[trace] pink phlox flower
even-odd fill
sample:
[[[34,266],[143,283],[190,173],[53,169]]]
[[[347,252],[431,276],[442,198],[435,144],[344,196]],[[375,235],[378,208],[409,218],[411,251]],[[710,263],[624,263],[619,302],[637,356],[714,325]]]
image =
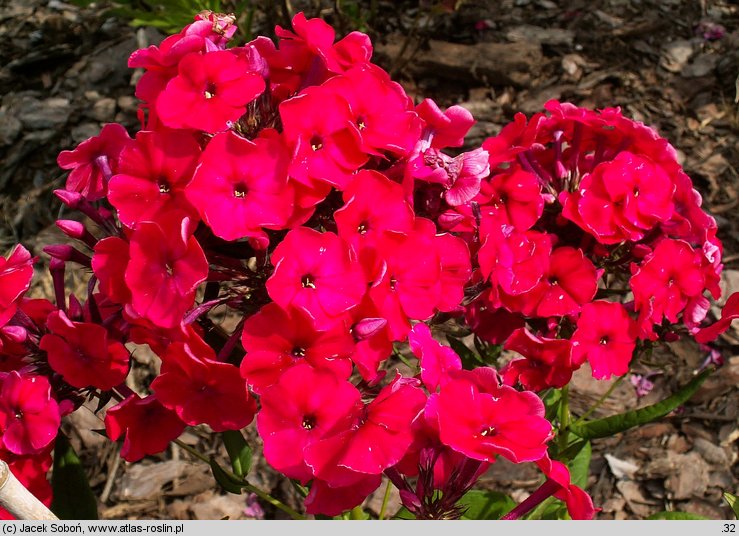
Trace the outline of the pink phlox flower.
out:
[[[93,323],[71,321],[63,311],[55,311],[49,315],[46,323],[49,333],[41,337],[39,348],[47,353],[48,363],[55,372],[59,373],[68,384],[80,389],[92,386],[102,390],[109,390],[124,381],[128,373],[130,356],[128,351],[120,341],[110,340],[107,330],[103,326]]]
[[[248,425],[253,419],[257,409],[256,402],[249,392],[235,365],[215,361],[215,353],[206,345],[202,345],[195,355],[195,349],[184,343],[173,343],[162,357],[162,367],[160,375],[155,378],[151,385],[152,390],[163,406],[176,412],[177,416],[185,423],[192,426],[205,423],[217,432],[228,430],[238,430]]]
[[[560,388],[566,385],[571,379],[573,371],[579,368],[579,364],[571,362],[571,341],[564,339],[554,339],[536,335],[525,328],[516,329],[505,343],[504,348],[517,352],[525,359],[515,359],[506,364],[500,372],[506,384],[514,386],[519,382],[526,390],[539,391],[550,387]]]
[[[733,321],[739,317],[739,292],[736,292],[729,296],[721,312],[721,318],[713,324],[698,331],[695,335],[695,340],[700,343],[707,343],[713,341],[722,333],[726,332]]]
[[[488,176],[490,171],[487,152],[481,149],[476,149],[470,152],[462,153],[455,157],[450,157],[433,148],[430,148],[410,160],[411,174],[417,179],[441,185],[444,189],[444,198],[449,205],[454,206],[465,204],[474,198],[480,191],[482,180]]]
[[[123,459],[129,462],[134,462],[142,459],[146,456],[161,453],[184,431],[185,423],[177,416],[176,412],[166,408],[158,401],[154,394],[141,399],[137,394],[132,394],[123,401],[107,410],[105,418],[105,426],[108,437],[114,442],[125,435],[120,454]]]
[[[483,182],[481,189],[483,200],[480,209],[482,213],[490,214],[503,224],[511,225],[522,232],[531,228],[543,214],[544,206],[544,200],[539,182],[532,173],[516,168],[512,171],[501,173],[492,176],[489,183]]]
[[[548,479],[557,483],[561,487],[554,494],[555,497],[565,502],[570,517],[574,520],[591,520],[600,509],[596,509],[593,504],[592,499],[584,490],[571,482],[570,472],[566,465],[559,461],[550,459],[548,455],[536,462],[539,467]]]
[[[422,380],[429,392],[434,392],[450,378],[450,372],[462,369],[461,358],[449,347],[441,344],[432,337],[429,327],[423,323],[417,323],[409,334],[409,342],[411,350],[418,357]]]
[[[56,437],[61,420],[60,407],[51,395],[51,387],[46,377],[20,373],[16,371],[0,374],[0,429],[3,446],[14,454],[21,455],[37,454],[46,448]]]
[[[109,179],[118,171],[120,155],[125,148],[131,145],[132,141],[124,127],[116,123],[110,123],[104,125],[99,134],[80,143],[75,149],[62,151],[58,156],[57,161],[60,168],[67,170],[71,170],[67,178],[65,188],[70,191],[79,192],[89,201],[95,201],[106,196]]]
[[[449,107],[443,112],[433,100],[427,98],[416,106],[416,111],[426,124],[427,136],[430,136],[430,146],[437,149],[463,146],[464,138],[471,128],[475,121],[471,113],[463,107],[456,105]]]
[[[106,237],[95,244],[91,265],[94,273],[98,280],[98,287],[101,292],[115,303],[122,304],[131,303],[131,292],[125,281],[125,273],[129,260],[129,243],[124,239],[117,237]]]
[[[320,479],[314,479],[309,493],[304,502],[307,514],[321,514],[329,516],[336,516],[359,505],[374,491],[382,484],[382,474],[365,474],[357,473],[357,477],[351,485],[343,486],[332,486],[327,482]]]
[[[17,309],[19,301],[24,293],[29,289],[33,273],[33,263],[35,259],[26,248],[21,245],[16,245],[10,253],[7,258],[0,256],[0,327],[4,326],[13,316]]]

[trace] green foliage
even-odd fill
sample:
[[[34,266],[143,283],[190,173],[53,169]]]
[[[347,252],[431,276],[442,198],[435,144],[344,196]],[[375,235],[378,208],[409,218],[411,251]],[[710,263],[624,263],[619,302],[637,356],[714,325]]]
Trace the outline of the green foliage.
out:
[[[209,464],[213,473],[216,482],[227,492],[234,494],[241,494],[243,488],[245,483],[236,479],[222,468],[214,458],[211,458]]]
[[[57,437],[54,450],[54,460],[51,484],[53,492],[53,497],[51,509],[56,516],[64,520],[81,519],[98,519],[97,500],[90,487],[83,467],[74,449],[65,435],[60,432]]]
[[[240,478],[244,478],[248,473],[251,467],[252,459],[252,451],[240,431],[226,431],[222,433],[222,438],[230,459],[232,465],[233,473]]]
[[[697,390],[706,378],[711,374],[712,370],[708,369],[697,376],[681,389],[661,402],[639,409],[601,419],[595,420],[580,424],[574,423],[570,425],[570,431],[584,439],[594,439],[612,436],[634,427],[652,422],[665,416],[687,401]]]
[[[649,520],[706,520],[710,518],[708,518],[698,515],[686,512],[674,511],[663,511],[652,515],[647,518]]]
[[[516,504],[514,500],[504,493],[494,491],[472,490],[463,496],[457,505],[467,507],[461,519],[476,520],[497,520],[514,508]]]
[[[571,461],[567,464],[570,471],[571,483],[583,489],[586,488],[588,479],[592,452],[591,442],[587,441]]]
[[[416,519],[414,515],[407,508],[403,506],[396,513],[392,518],[394,520],[414,520]]]
[[[723,496],[725,500],[729,505],[732,509],[736,518],[739,519],[739,500],[736,495],[732,494],[728,492],[723,492]]]

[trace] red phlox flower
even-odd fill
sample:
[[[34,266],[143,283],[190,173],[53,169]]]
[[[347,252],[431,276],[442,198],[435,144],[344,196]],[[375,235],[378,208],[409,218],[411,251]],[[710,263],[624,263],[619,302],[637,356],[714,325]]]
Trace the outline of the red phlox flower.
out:
[[[487,138],[481,146],[490,154],[489,162],[491,169],[502,168],[504,163],[506,168],[510,166],[510,162],[516,159],[517,154],[531,149],[536,142],[542,122],[546,116],[542,113],[535,114],[528,121],[524,113],[516,113],[513,122],[505,126],[497,136]]]
[[[410,161],[412,175],[418,179],[442,185],[445,189],[444,198],[449,205],[456,206],[469,202],[480,192],[481,181],[489,175],[488,153],[481,149],[463,153],[453,158],[447,156],[435,149],[430,148]]]
[[[176,412],[177,416],[187,425],[207,424],[215,431],[238,430],[248,425],[253,419],[257,409],[255,399],[249,394],[245,383],[234,365],[215,361],[215,354],[206,344],[197,350],[201,355],[196,356],[193,348],[184,343],[172,343],[162,358],[161,374],[152,381],[151,387],[161,404],[167,408]]]
[[[510,226],[502,226],[494,217],[483,217],[480,229],[480,237],[482,244],[478,253],[478,258],[482,275],[506,294],[516,296],[530,291],[541,281],[549,267],[552,250],[552,236],[535,231],[519,231]]]
[[[547,442],[552,436],[552,425],[544,416],[543,402],[532,392],[519,392],[508,386],[496,387],[492,393],[482,390],[479,382],[474,384],[468,374],[443,384],[437,397],[440,438],[443,443],[473,459],[492,463],[497,455],[502,455],[515,463],[538,460],[546,454]]]
[[[565,502],[568,512],[572,520],[591,520],[599,509],[594,508],[592,498],[582,489],[571,482],[570,472],[566,465],[559,461],[550,459],[548,455],[536,462],[548,479],[557,483],[561,488],[553,494],[555,498]]]
[[[49,315],[46,325],[50,332],[41,338],[39,347],[47,353],[48,363],[55,372],[59,373],[68,384],[80,389],[92,386],[102,390],[109,390],[123,382],[128,374],[129,364],[129,352],[121,342],[109,339],[108,333],[104,326],[92,323],[71,321],[63,311],[55,311]]]
[[[675,188],[673,181],[665,171],[646,157],[623,151],[611,161],[599,163],[591,173],[583,177],[579,191],[573,195],[563,194],[563,215],[578,224],[584,224],[584,229],[594,234],[601,243],[612,244],[625,240],[638,241],[658,223],[668,221],[673,214],[674,206],[672,199]]]
[[[417,323],[409,334],[409,342],[411,350],[418,357],[422,380],[429,392],[433,392],[449,378],[451,372],[463,369],[461,359],[450,347],[442,345],[434,339],[428,326],[423,323]]]
[[[108,181],[113,174],[117,173],[121,152],[133,143],[124,126],[116,123],[110,123],[104,125],[99,134],[82,142],[73,150],[62,151],[58,156],[57,161],[60,168],[67,170],[71,170],[66,181],[66,190],[81,193],[88,201],[95,201],[106,196]]]
[[[274,229],[284,227],[292,211],[291,198],[295,196],[287,181],[287,169],[289,162],[289,155],[278,134],[271,130],[262,133],[259,138],[252,141],[242,138],[231,131],[216,135],[209,143],[202,155],[200,164],[192,180],[188,185],[185,192],[190,203],[198,209],[201,217],[216,235],[226,240],[234,240],[249,236],[264,236],[263,227]]]
[[[129,68],[143,68],[147,70],[136,85],[136,96],[150,105],[154,104],[157,96],[165,87],[168,81],[177,74],[177,65],[183,57],[190,53],[196,52],[203,53],[224,49],[237,28],[234,24],[235,20],[233,16],[208,12],[203,12],[195,16],[194,22],[186,26],[178,34],[167,37],[159,46],[152,45],[147,48],[134,51],[129,58],[128,64]]]
[[[359,505],[374,491],[382,484],[382,475],[376,474],[367,475],[358,473],[356,481],[350,485],[346,486],[335,487],[320,479],[314,479],[309,493],[306,497],[304,503],[307,514],[321,514],[329,516],[336,516]]]
[[[706,287],[706,261],[701,252],[693,249],[688,243],[681,240],[665,239],[658,243],[653,252],[638,265],[632,265],[633,275],[629,281],[634,294],[635,308],[640,314],[639,322],[641,329],[651,333],[651,324],[660,324],[665,317],[671,322],[675,323],[680,312],[684,310],[690,301],[701,298]]]
[[[434,244],[440,259],[441,269],[440,278],[441,294],[436,306],[441,312],[463,312],[462,303],[464,296],[464,288],[472,274],[470,252],[464,240],[448,233],[443,233],[435,235]]]
[[[620,376],[628,372],[629,367],[638,333],[637,324],[629,315],[623,305],[619,303],[598,300],[583,306],[576,330],[572,337],[572,361],[579,366],[586,358],[591,366],[593,377],[600,379],[608,379],[613,375]]]
[[[322,86],[308,88],[296,96],[282,102],[279,107],[280,116],[283,124],[285,139],[294,152],[289,171],[291,177],[302,183],[309,185],[315,181],[328,183],[340,189],[344,188],[350,179],[350,174],[367,162],[367,156],[361,149],[361,140],[358,128],[353,125],[354,118],[349,105],[343,97],[334,90]]]
[[[475,122],[471,113],[463,107],[455,105],[448,108],[443,112],[433,100],[427,98],[416,106],[416,112],[425,121],[427,131],[431,135],[430,146],[435,148],[456,147],[462,146],[466,135]]]
[[[60,407],[51,395],[51,387],[46,377],[21,374],[15,370],[0,375],[1,386],[0,391],[0,432],[2,432],[2,444],[9,451],[18,455],[26,455],[37,454],[46,448],[56,437],[61,420]]]
[[[348,379],[352,371],[352,363],[349,358],[354,348],[354,341],[344,322],[338,322],[323,331],[317,331],[311,318],[301,311],[291,308],[285,310],[273,302],[263,307],[259,312],[247,319],[243,329],[242,341],[246,354],[240,365],[241,374],[255,393],[260,394],[263,390],[276,382],[287,369],[304,362],[316,368],[327,368],[338,378]]]
[[[359,304],[365,292],[366,284],[361,266],[352,256],[348,246],[334,233],[321,233],[305,227],[300,227],[290,231],[273,252],[271,260],[275,267],[273,274],[267,281],[266,287],[270,297],[284,309],[291,306],[303,311],[313,320],[317,329],[324,329],[334,323],[339,317]]]
[[[132,394],[123,401],[107,410],[105,418],[105,426],[107,435],[111,440],[115,441],[125,435],[120,454],[123,459],[129,462],[134,462],[140,460],[146,456],[163,452],[173,440],[177,438],[184,431],[185,425],[175,412],[164,407],[153,394],[142,399],[137,394]]]
[[[154,132],[141,130],[136,136],[135,143],[122,152],[118,172],[109,182],[108,200],[117,209],[119,218],[124,225],[132,228],[139,222],[164,218],[166,213],[175,212],[193,217],[198,214],[187,200],[184,193],[185,186],[190,182],[197,166],[201,148],[191,133],[167,130]]]
[[[185,56],[178,64],[178,75],[168,82],[166,88],[158,96],[156,102],[156,112],[163,124],[171,128],[188,128],[212,133],[222,131],[228,127],[228,123],[239,119],[246,111],[246,105],[260,95],[265,90],[265,83],[260,73],[251,70],[251,66],[247,59],[229,50],[223,50],[206,54],[192,53]]]
[[[584,257],[582,250],[566,246],[554,249],[549,259],[549,265],[538,284],[527,293],[504,301],[509,307],[516,301],[515,310],[519,310],[528,315],[535,315],[540,317],[561,316],[577,313],[583,304],[590,302],[594,297],[597,291],[597,281],[599,274],[590,260]]]
[[[91,263],[93,271],[99,283],[99,290],[114,302],[120,304],[131,303],[131,292],[126,283],[124,277],[129,260],[129,245],[127,241],[117,237],[107,237],[96,243]]]
[[[362,409],[360,392],[349,382],[333,374],[330,370],[313,368],[304,362],[285,371],[276,383],[264,391],[260,397],[261,409],[257,417],[257,428],[264,443],[264,456],[273,467],[287,476],[305,483],[313,477],[312,469],[306,465],[304,452],[307,446],[326,436],[345,431],[359,415]]]
[[[501,173],[492,176],[489,183],[484,183],[481,189],[482,193],[488,200],[481,204],[481,211],[492,215],[502,223],[511,225],[518,230],[523,231],[530,229],[542,216],[544,207],[544,199],[541,192],[541,187],[535,175],[515,167],[513,171]]]
[[[739,318],[739,292],[734,292],[727,300],[721,312],[721,319],[709,326],[698,331],[695,335],[695,340],[700,343],[704,344],[714,340],[722,333],[728,329],[734,319]]]
[[[386,319],[382,317],[367,294],[358,308],[352,311],[353,324],[350,329],[355,341],[355,346],[351,358],[363,379],[373,386],[384,377],[385,371],[379,370],[381,363],[390,357],[393,351],[393,343]]]
[[[371,298],[381,316],[388,320],[388,325],[393,340],[402,340],[410,329],[409,319],[426,320],[433,315],[441,299],[441,263],[435,240],[435,225],[430,220],[416,218],[414,232],[407,234],[386,232],[378,239],[377,246],[378,257],[382,260],[381,270],[369,292]]]
[[[479,298],[468,305],[465,310],[465,320],[475,334],[485,341],[494,345],[503,344],[516,329],[525,326],[524,318],[519,314],[512,313],[503,308],[493,306],[490,300],[490,291],[486,290]]]
[[[573,371],[580,367],[580,363],[573,363],[571,359],[572,342],[565,339],[553,339],[535,335],[525,328],[519,328],[513,332],[506,342],[504,348],[518,353],[526,359],[515,359],[506,364],[501,370],[501,374],[506,384],[514,386],[519,382],[526,390],[539,391],[550,387],[560,388],[568,384],[572,376]]]
[[[134,312],[149,320],[156,325],[165,328],[172,328],[181,323],[184,313],[192,306],[197,286],[205,280],[208,274],[208,262],[199,243],[188,228],[190,225],[187,219],[180,221],[174,217],[159,224],[152,222],[140,222],[131,234],[130,247],[130,259],[125,272],[125,281],[132,294],[131,306]]]
[[[400,85],[392,81],[387,73],[376,65],[369,63],[362,63],[346,71],[343,75],[337,76],[325,83],[324,87],[331,89],[344,98],[350,106],[353,123],[360,132],[362,143],[362,150],[367,153],[379,155],[385,150],[398,155],[407,155],[413,148],[421,134],[422,122],[413,110],[412,102]]]
[[[13,316],[17,310],[18,302],[23,294],[29,289],[33,274],[33,265],[34,259],[28,250],[21,245],[16,245],[10,253],[7,258],[0,256],[0,327],[6,324]]]
[[[8,468],[21,484],[46,506],[50,507],[53,497],[52,488],[47,478],[47,474],[52,465],[52,457],[50,451],[50,447],[39,454],[17,457],[3,451],[0,457],[8,463]],[[0,507],[0,519],[12,520],[17,519],[4,509]]]
[[[418,386],[418,380],[404,379],[398,374],[395,380],[384,388],[372,402],[365,407],[350,429],[308,444],[305,449],[305,461],[312,470],[315,477],[326,482],[331,487],[340,487],[349,486],[361,481],[368,475],[378,475],[401,460],[413,440],[412,423],[419,414],[426,402],[426,395]]]
[[[334,213],[338,234],[351,245],[360,256],[365,249],[375,244],[384,231],[390,231],[407,234],[412,231],[414,224],[414,213],[410,205],[406,202],[401,185],[389,179],[381,173],[370,170],[361,170],[356,173],[343,192],[344,205]]]

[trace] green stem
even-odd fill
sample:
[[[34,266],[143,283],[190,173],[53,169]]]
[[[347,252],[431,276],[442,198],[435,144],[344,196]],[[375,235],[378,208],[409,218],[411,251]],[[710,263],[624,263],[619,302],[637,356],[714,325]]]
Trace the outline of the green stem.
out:
[[[354,507],[350,512],[349,518],[352,520],[362,520],[366,519],[366,517],[364,511],[361,506],[361,505]]]
[[[281,510],[294,519],[299,520],[305,520],[306,518],[292,508],[258,488],[238,477],[230,471],[224,468],[223,470],[229,477],[234,479],[236,482],[240,482],[240,486],[252,493],[254,493],[260,498]],[[173,442],[175,443],[193,456],[210,465],[210,459],[196,449],[178,439]]]
[[[559,410],[559,426],[558,443],[559,451],[563,451],[567,447],[570,420],[569,399],[569,393],[568,386],[564,386],[561,391],[561,398]]]
[[[614,381],[609,388],[588,410],[581,416],[576,420],[574,424],[580,424],[603,404],[620,384],[627,375],[624,374]]]
[[[390,480],[388,480],[385,491],[380,511],[378,517],[379,520],[383,520],[385,516],[387,507],[389,501],[391,489],[391,484]]]

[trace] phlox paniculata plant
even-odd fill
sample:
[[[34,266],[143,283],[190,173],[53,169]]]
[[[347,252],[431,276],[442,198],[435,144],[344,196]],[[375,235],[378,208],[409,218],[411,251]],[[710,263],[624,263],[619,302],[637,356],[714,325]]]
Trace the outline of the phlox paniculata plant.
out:
[[[497,458],[538,465],[545,481],[532,497],[505,515],[517,519],[551,495],[564,502],[570,518],[589,519],[598,511],[585,491],[573,484],[567,464],[573,457],[563,402],[557,419],[547,419],[542,395],[567,386],[576,370],[587,362],[598,380],[625,375],[650,345],[684,336],[709,343],[739,315],[737,296],[729,297],[721,320],[705,328],[710,298],[719,299],[722,249],[716,228],[669,143],[643,124],[624,118],[618,108],[593,111],[554,101],[532,117],[520,115],[477,149],[460,150],[474,117],[459,105],[443,109],[428,98],[417,104],[372,59],[372,43],[359,31],[338,40],[326,22],[295,15],[292,29],[277,28],[277,44],[262,36],[242,46],[227,46],[235,31],[233,17],[204,12],[178,34],[131,55],[128,65],[145,70],[137,85],[141,130],[131,134],[118,124],[105,124],[100,134],[59,155],[58,164],[71,173],[56,197],[80,218],[56,222],[74,244],[47,246],[56,300],[27,299],[35,258],[21,245],[0,261],[0,456],[42,501],[52,498],[45,477],[61,418],[92,397],[101,399],[107,437],[122,441],[121,456],[130,463],[163,451],[190,425],[217,432],[239,431],[254,422],[266,461],[305,492],[304,513],[334,516],[358,506],[388,477],[409,513],[424,519],[455,518],[465,513],[459,502]],[[126,385],[134,345],[147,345],[161,360],[161,369],[144,394],[131,391]],[[469,361],[470,348],[444,345],[439,327],[452,325],[475,340],[478,362]],[[87,296],[68,295],[63,279],[68,268],[92,272]],[[231,333],[216,327],[211,312],[220,306],[239,319]],[[517,355],[499,368],[492,357],[501,346]],[[402,346],[411,349],[403,368],[395,358]]]

